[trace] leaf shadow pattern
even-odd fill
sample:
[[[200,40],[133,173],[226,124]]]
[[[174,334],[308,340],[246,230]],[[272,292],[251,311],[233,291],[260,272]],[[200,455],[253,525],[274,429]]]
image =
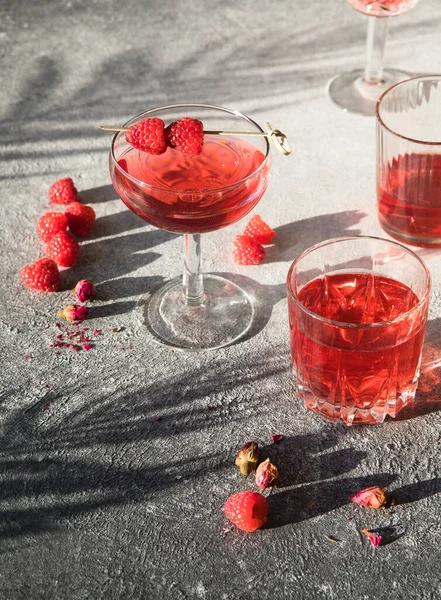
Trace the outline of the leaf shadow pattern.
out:
[[[128,503],[146,503],[153,498],[157,499],[161,491],[178,486],[181,482],[205,478],[207,474],[231,467],[231,457],[228,450],[222,447],[219,451],[205,452],[190,444],[182,445],[181,438],[220,426],[228,420],[240,426],[241,421],[264,410],[262,399],[265,395],[264,381],[285,371],[287,365],[277,357],[268,359],[255,355],[249,370],[218,362],[215,379],[209,369],[189,363],[173,377],[165,374],[141,386],[136,381],[110,393],[96,382],[88,382],[99,391],[91,403],[81,384],[65,393],[63,398],[53,389],[33,404],[15,410],[2,420],[2,434],[0,441],[0,537],[6,539],[62,528],[65,520],[109,506],[124,505]],[[235,412],[235,402],[243,401],[239,388],[236,401],[231,400],[226,408],[220,402],[211,410],[207,409],[208,399],[221,398],[228,389],[234,397],[236,388],[247,387],[256,382],[264,382],[252,399],[247,398],[245,410]],[[56,401],[59,409],[51,415],[44,407]],[[156,447],[167,448],[167,453],[156,453]]]
[[[10,484],[0,492],[0,502],[16,503],[18,507],[10,509],[0,509],[0,539],[21,536],[31,533],[41,533],[59,527],[63,519],[71,518],[79,514],[122,503],[148,501],[158,490],[178,485],[181,478],[197,478],[203,476],[207,467],[215,471],[229,466],[227,459],[219,455],[207,455],[192,459],[175,461],[153,467],[133,468],[103,464],[97,461],[47,458],[39,459],[28,458],[0,461],[0,468],[5,475],[11,471]]]

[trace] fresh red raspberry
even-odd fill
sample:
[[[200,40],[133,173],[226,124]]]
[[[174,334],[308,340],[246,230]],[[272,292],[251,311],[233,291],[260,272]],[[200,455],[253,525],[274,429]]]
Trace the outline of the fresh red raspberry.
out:
[[[56,264],[51,258],[42,258],[29,265],[23,267],[20,271],[20,275],[25,284],[30,288],[40,291],[49,292],[54,292],[59,289],[61,281],[60,273]]]
[[[277,233],[268,226],[261,218],[260,215],[254,215],[250,220],[246,226],[243,234],[251,238],[255,241],[263,245],[271,244],[276,234]]]
[[[56,212],[48,212],[40,217],[37,223],[36,230],[39,237],[46,243],[50,240],[53,235],[61,231],[66,231],[68,225],[68,221],[65,214]]]
[[[265,255],[265,250],[262,245],[245,235],[237,235],[233,241],[233,259],[237,264],[244,265],[252,265],[259,264],[263,259]]]
[[[65,214],[70,230],[76,235],[83,237],[88,235],[93,228],[95,222],[96,216],[94,209],[90,206],[82,204],[78,202],[73,202],[66,207]]]
[[[46,247],[46,256],[54,260],[57,265],[64,267],[71,267],[77,262],[80,250],[78,242],[70,232],[61,232],[53,235]]]
[[[261,494],[257,492],[246,491],[230,496],[224,506],[224,512],[228,519],[237,527],[242,530],[249,532],[253,532],[263,526],[267,522],[268,506],[268,500]]]
[[[164,133],[164,122],[158,118],[147,118],[130,127],[125,136],[127,142],[133,146],[134,148],[151,154],[158,155],[163,154],[167,148]]]
[[[78,197],[78,193],[71,178],[65,178],[57,181],[51,185],[48,192],[49,196],[49,204],[68,204],[72,202],[77,201]]]
[[[203,129],[203,125],[201,121],[187,117],[172,123],[165,129],[165,134],[167,145],[188,155],[199,155],[202,151],[204,134]]]

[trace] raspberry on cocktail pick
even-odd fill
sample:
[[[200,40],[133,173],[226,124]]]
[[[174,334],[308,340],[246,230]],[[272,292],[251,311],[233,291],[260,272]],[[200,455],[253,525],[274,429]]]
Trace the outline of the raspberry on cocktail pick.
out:
[[[199,155],[202,151],[204,134],[202,121],[186,117],[168,125],[165,131],[167,145],[175,149],[179,150],[188,155]]]
[[[267,132],[204,130],[201,122],[188,116],[172,123],[166,127],[161,119],[155,118],[147,118],[130,127],[123,127],[100,125],[99,128],[106,131],[126,131],[126,141],[136,149],[153,154],[161,154],[165,152],[168,146],[179,150],[188,155],[198,155],[202,151],[203,139],[204,134],[216,135],[241,136],[263,136],[268,138],[282,154],[287,155],[291,154],[292,150],[287,138],[280,130],[272,128],[269,122],[264,123]]]
[[[157,155],[163,154],[167,148],[164,132],[164,122],[158,118],[148,118],[137,123],[131,127],[126,129],[126,141],[136,149],[152,154]]]

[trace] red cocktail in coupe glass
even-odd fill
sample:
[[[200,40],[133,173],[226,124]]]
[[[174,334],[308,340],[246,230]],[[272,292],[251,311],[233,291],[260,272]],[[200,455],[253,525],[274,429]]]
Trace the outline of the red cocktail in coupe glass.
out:
[[[413,78],[397,85],[388,90],[380,99],[377,106],[377,192],[379,220],[382,227],[389,235],[403,242],[425,247],[441,247],[441,75],[432,75]]]
[[[407,73],[398,69],[383,68],[383,62],[390,21],[389,17],[396,17],[410,10],[417,4],[418,0],[346,0],[351,7],[369,17],[368,22],[366,52],[366,62],[364,68],[340,73],[332,78],[328,84],[328,89],[331,99],[344,110],[370,116],[374,116],[376,103],[381,94],[392,85],[409,77]]]
[[[220,107],[200,104],[166,106],[150,110],[130,120],[124,127],[129,127],[147,118],[161,118],[166,125],[185,117],[201,120],[205,131],[227,131],[246,132],[250,135],[228,135],[206,134],[201,155],[190,156],[169,147],[162,155],[152,155],[135,149],[126,141],[124,132],[117,133],[113,138],[110,160],[111,179],[116,191],[126,206],[141,218],[154,226],[185,235],[185,260],[183,277],[170,281],[142,302],[143,320],[156,340],[166,345],[183,350],[198,350],[222,347],[240,338],[250,327],[254,314],[253,299],[235,283],[220,277],[201,273],[200,234],[216,230],[236,222],[254,208],[266,190],[270,174],[269,142],[265,131],[250,118],[236,111]]]
[[[326,241],[307,250],[293,263],[288,274],[288,302],[293,370],[297,380],[298,396],[304,400],[306,408],[322,415],[333,422],[341,419],[348,425],[359,423],[382,423],[387,415],[395,417],[402,408],[414,400],[418,380],[427,316],[430,288],[430,274],[421,259],[410,250],[394,242],[367,236],[357,236]]]

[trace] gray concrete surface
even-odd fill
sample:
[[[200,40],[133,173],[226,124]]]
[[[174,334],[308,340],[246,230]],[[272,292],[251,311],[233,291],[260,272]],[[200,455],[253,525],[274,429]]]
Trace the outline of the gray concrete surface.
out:
[[[64,0],[0,0],[1,93],[1,262],[0,598],[5,599],[304,599],[439,598],[441,594],[440,559],[440,370],[426,370],[414,409],[381,426],[349,428],[330,424],[308,413],[298,401],[290,372],[285,279],[290,261],[310,244],[348,232],[382,235],[375,216],[374,119],[341,113],[325,96],[326,81],[336,72],[363,64],[366,20],[340,0],[218,1]],[[213,353],[181,354],[154,345],[139,325],[134,310],[137,297],[160,281],[180,273],[181,239],[146,225],[125,209],[109,185],[107,158],[110,137],[96,129],[100,122],[118,123],[147,108],[178,101],[203,101],[234,107],[286,131],[295,149],[290,160],[275,154],[272,182],[257,211],[278,231],[278,244],[260,267],[234,266],[227,248],[244,223],[204,236],[204,270],[229,273],[243,280],[256,295],[260,318],[247,341]],[[72,176],[84,199],[95,207],[98,219],[93,235],[83,242],[79,265],[63,273],[63,292],[47,296],[30,292],[19,282],[18,269],[41,255],[44,249],[33,231],[38,218],[45,210],[48,185],[62,176]],[[267,527],[251,536],[229,527],[221,509],[228,495],[254,486],[233,467],[234,452],[249,438],[261,443],[283,472],[281,486],[271,495],[271,517]],[[441,6],[438,0],[422,0],[414,10],[392,22],[386,63],[413,73],[441,71]],[[69,289],[83,276],[95,280],[99,293],[85,326],[102,330],[90,352],[56,351],[56,309],[72,301]],[[441,333],[441,251],[419,251],[431,269],[434,285],[424,365],[439,358]],[[392,512],[365,511],[350,504],[348,494],[375,483],[387,484],[400,502]],[[358,533],[363,528],[382,528],[389,544],[373,549]],[[285,440],[275,447],[270,437],[281,432]]]

